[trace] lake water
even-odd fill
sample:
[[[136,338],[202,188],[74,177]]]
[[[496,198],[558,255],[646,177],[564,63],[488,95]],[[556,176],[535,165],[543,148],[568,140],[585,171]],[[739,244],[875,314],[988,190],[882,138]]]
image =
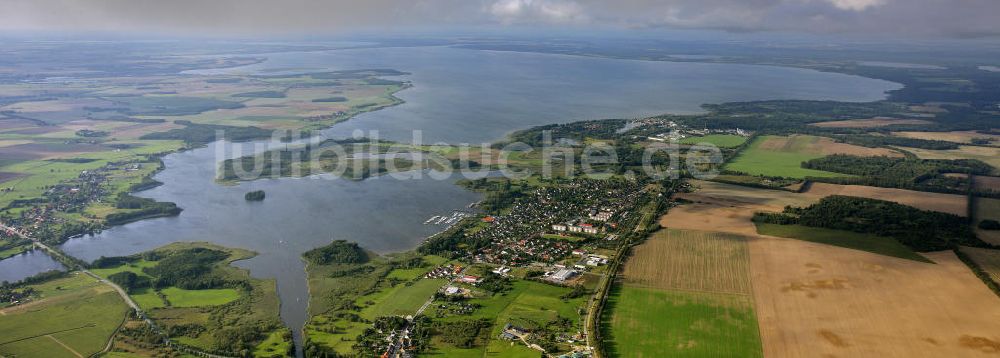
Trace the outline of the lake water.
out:
[[[597,118],[642,116],[668,112],[683,113],[699,112],[701,103],[774,99],[813,99],[851,101],[869,101],[883,99],[886,91],[899,88],[898,84],[861,77],[788,68],[742,65],[655,62],[429,47],[267,54],[267,62],[250,66],[205,72],[273,73],[285,69],[335,70],[340,69],[391,68],[412,73],[402,77],[416,85],[398,94],[406,104],[362,115],[324,131],[328,136],[348,136],[356,130],[378,130],[382,138],[410,141],[412,129],[422,129],[424,143],[443,141],[452,143],[492,141],[511,131],[535,125]],[[255,250],[261,255],[238,264],[256,277],[277,279],[283,321],[297,332],[306,320],[307,291],[300,253],[335,239],[351,240],[379,253],[413,249],[423,238],[442,228],[422,224],[428,217],[464,208],[481,197],[453,185],[453,180],[404,180],[377,178],[356,182],[343,180],[305,179],[263,180],[226,187],[213,182],[217,159],[216,144],[205,148],[166,156],[166,169],[155,177],[166,184],[138,195],[176,203],[185,210],[179,217],[148,220],[110,229],[97,236],[71,240],[61,247],[69,254],[89,261],[101,257],[133,254],[178,241],[205,241]],[[267,198],[262,202],[246,202],[242,197],[249,190],[265,190]]]
[[[317,71],[374,68],[390,68],[412,73],[400,78],[412,81],[416,86],[398,94],[407,104],[367,114],[335,126],[325,133],[331,136],[346,137],[356,130],[378,130],[382,138],[410,141],[413,129],[423,130],[423,142],[476,143],[495,141],[511,131],[536,125],[589,119],[638,117],[665,113],[697,113],[703,103],[781,99],[817,99],[847,101],[869,101],[883,99],[885,91],[899,88],[899,84],[854,76],[783,67],[725,64],[623,60],[561,55],[457,49],[444,47],[416,47],[345,50],[325,52],[268,54],[268,61],[248,66],[202,72],[207,73],[272,73],[271,69],[308,68]]]
[[[0,261],[0,281],[14,282],[44,272],[54,270],[63,270],[65,267],[42,251],[36,250],[33,250],[1,260]]]

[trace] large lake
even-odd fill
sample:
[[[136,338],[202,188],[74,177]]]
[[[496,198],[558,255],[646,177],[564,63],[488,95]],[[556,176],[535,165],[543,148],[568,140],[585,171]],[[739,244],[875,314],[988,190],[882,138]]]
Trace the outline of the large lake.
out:
[[[861,77],[788,68],[744,65],[654,62],[523,53],[469,50],[440,47],[410,47],[267,54],[269,60],[257,65],[213,71],[251,73],[293,68],[315,70],[390,68],[412,73],[402,77],[416,85],[398,94],[406,104],[362,115],[325,131],[330,136],[347,136],[355,130],[378,130],[382,138],[410,141],[412,129],[422,129],[424,142],[446,141],[450,143],[492,141],[513,130],[541,124],[599,118],[698,112],[702,103],[775,99],[800,99],[866,101],[883,99],[886,91],[899,88],[898,84]],[[428,217],[464,208],[480,196],[461,189],[450,180],[404,180],[377,178],[359,182],[313,178],[264,180],[225,187],[214,182],[218,143],[205,148],[166,156],[166,169],[155,177],[166,184],[138,195],[176,203],[185,210],[179,217],[148,220],[106,230],[100,235],[71,240],[62,247],[67,253],[86,260],[137,253],[177,241],[206,241],[258,251],[261,255],[237,264],[250,270],[255,277],[277,279],[284,322],[298,332],[306,319],[307,290],[300,253],[335,239],[353,240],[378,253],[412,249],[441,226],[422,225]],[[247,191],[260,189],[267,192],[267,200],[257,203],[245,202],[243,196]]]

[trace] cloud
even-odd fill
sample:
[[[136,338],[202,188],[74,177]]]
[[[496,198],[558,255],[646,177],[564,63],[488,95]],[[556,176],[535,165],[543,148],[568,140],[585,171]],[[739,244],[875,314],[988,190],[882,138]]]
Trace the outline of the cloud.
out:
[[[885,0],[826,0],[828,1],[838,8],[844,10],[863,11],[871,7],[882,5],[885,3]]]
[[[927,36],[978,37],[1000,35],[1000,1],[996,0],[363,0],[3,0],[4,11],[0,12],[0,31],[16,30],[149,32],[224,35],[323,34],[378,30],[390,31],[414,28],[505,26],[514,28],[528,26],[578,27],[669,28],[720,29],[731,31],[775,31],[904,35],[914,37]]]
[[[582,7],[574,1],[558,0],[501,0],[493,3],[489,8],[489,12],[503,24],[524,23],[564,24],[571,23],[584,23],[588,21],[588,17],[584,13]]]

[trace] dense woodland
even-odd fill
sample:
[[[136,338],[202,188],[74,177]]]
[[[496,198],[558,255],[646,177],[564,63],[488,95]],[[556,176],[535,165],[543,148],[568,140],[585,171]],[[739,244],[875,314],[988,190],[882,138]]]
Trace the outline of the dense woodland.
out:
[[[356,243],[343,240],[336,240],[325,246],[308,251],[302,255],[309,263],[319,265],[342,264],[361,264],[367,262],[369,258],[368,254]]]
[[[979,240],[972,231],[967,218],[945,213],[922,210],[892,202],[872,199],[843,196],[829,196],[810,206],[802,208],[786,207],[783,213],[757,213],[753,220],[760,222],[784,225],[794,224],[808,226],[875,234],[881,236],[893,237],[903,244],[917,251],[923,252],[952,249],[960,245],[980,247],[990,246]]]
[[[134,209],[129,211],[122,211],[111,213],[106,218],[107,225],[119,225],[148,218],[179,215],[182,210],[175,203],[169,202],[158,202],[152,199],[136,197],[126,193],[121,193],[118,197],[115,203],[115,207],[119,209]]]
[[[863,185],[917,190],[936,192],[966,194],[969,189],[969,182],[966,178],[945,176],[946,173],[956,173],[980,175],[986,175],[993,171],[992,167],[980,160],[933,160],[910,158],[866,157],[838,154],[802,162],[803,168],[853,175],[849,177],[810,178],[810,180],[841,184]]]

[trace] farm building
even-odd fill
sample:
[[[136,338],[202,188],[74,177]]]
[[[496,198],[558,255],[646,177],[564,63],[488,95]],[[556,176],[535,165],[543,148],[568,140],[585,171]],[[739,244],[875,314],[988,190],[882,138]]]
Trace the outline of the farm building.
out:
[[[572,278],[577,275],[577,271],[568,269],[560,269],[551,275],[549,279],[560,282],[568,280]]]

